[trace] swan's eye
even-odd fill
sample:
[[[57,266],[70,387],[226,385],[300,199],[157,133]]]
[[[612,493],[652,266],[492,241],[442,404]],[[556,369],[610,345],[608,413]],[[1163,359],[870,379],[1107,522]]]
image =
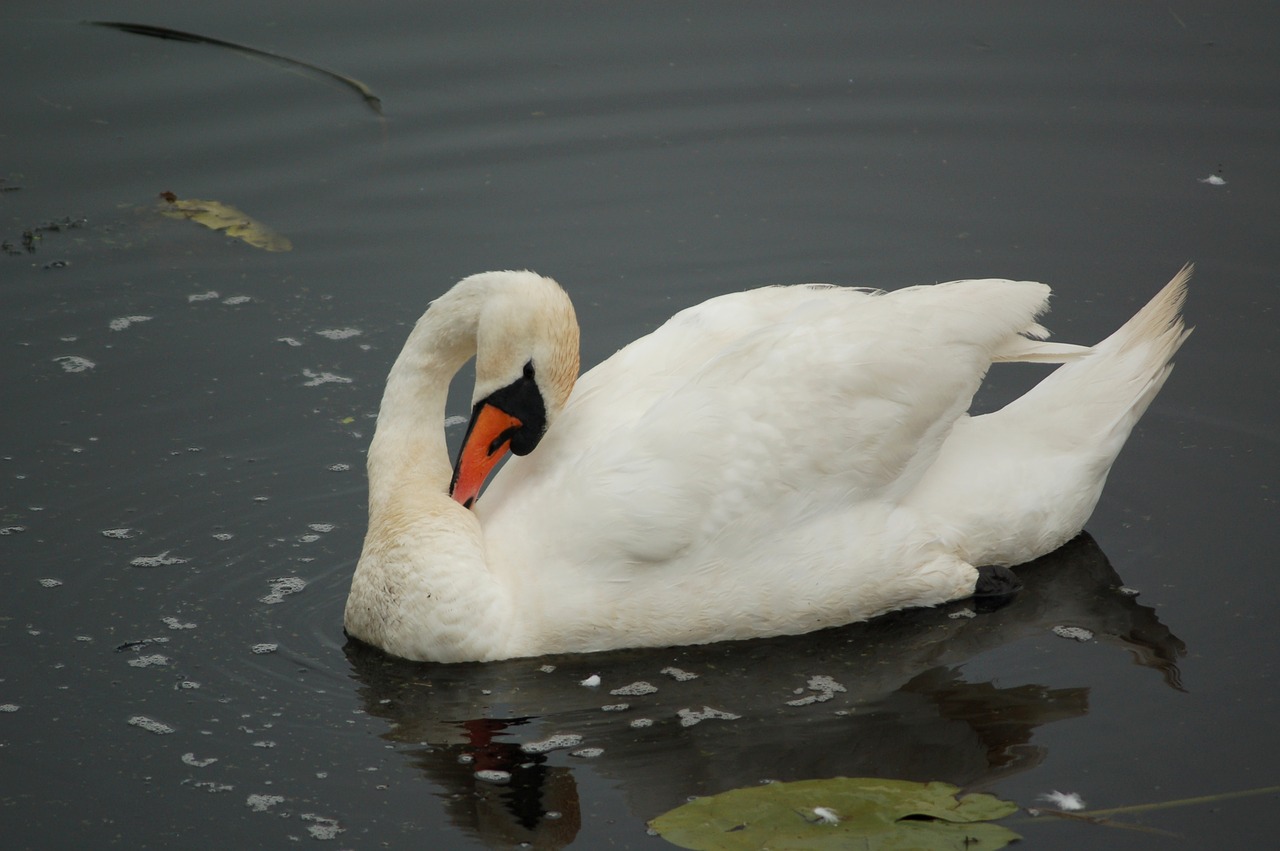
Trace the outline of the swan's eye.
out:
[[[524,365],[523,372],[523,377],[528,380],[534,380],[535,376],[535,369],[532,360],[530,360]]]

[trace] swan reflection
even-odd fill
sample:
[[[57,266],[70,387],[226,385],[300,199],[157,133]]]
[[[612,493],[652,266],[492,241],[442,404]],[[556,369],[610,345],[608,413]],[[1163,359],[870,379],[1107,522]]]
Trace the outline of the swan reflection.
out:
[[[1089,686],[1000,685],[967,679],[961,667],[981,654],[1061,626],[1087,631],[1099,642],[1126,648],[1137,664],[1156,671],[1171,688],[1181,689],[1177,660],[1186,648],[1124,585],[1094,541],[1084,534],[1049,556],[1018,569],[1025,590],[996,611],[977,612],[965,601],[934,609],[899,612],[876,620],[808,635],[680,648],[633,650],[476,664],[440,665],[400,661],[352,640],[346,648],[367,712],[389,722],[386,733],[440,790],[454,824],[494,846],[562,847],[572,841],[582,824],[574,769],[587,766],[622,789],[636,818],[649,819],[696,796],[762,782],[838,776],[879,776],[977,787],[1036,766],[1047,753],[1031,739],[1038,726],[1087,714]],[[575,734],[561,750],[521,749],[558,733]],[[598,689],[579,685],[593,672],[602,676]]]

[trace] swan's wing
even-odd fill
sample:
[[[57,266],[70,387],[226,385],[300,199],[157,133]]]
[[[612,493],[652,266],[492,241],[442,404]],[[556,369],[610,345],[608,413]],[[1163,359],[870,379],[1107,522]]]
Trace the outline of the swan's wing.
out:
[[[1045,306],[1049,288],[1025,282],[970,281],[877,294],[840,288],[793,287],[758,290],[713,300],[683,313],[588,373],[538,449],[527,458],[513,459],[478,503],[488,537],[535,543],[583,566],[667,563],[710,546],[729,529],[754,529],[764,542],[807,524],[809,515],[898,500],[928,468],[955,420],[966,410],[991,361],[1022,332],[1035,329],[1034,318]]]

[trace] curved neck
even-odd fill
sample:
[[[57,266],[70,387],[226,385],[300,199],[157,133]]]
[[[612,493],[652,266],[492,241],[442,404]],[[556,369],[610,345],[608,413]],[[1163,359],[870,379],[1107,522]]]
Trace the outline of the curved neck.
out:
[[[421,494],[447,494],[452,471],[443,428],[449,385],[454,375],[475,354],[478,310],[469,300],[439,300],[419,319],[389,373],[380,407],[375,433],[367,454],[371,518],[405,489]]]

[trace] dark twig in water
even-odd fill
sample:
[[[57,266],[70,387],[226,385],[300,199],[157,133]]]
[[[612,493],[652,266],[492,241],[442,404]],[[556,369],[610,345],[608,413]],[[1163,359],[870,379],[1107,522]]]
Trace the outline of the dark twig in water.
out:
[[[295,65],[326,76],[356,90],[375,113],[382,115],[381,99],[366,85],[357,80],[301,60],[215,38],[157,26],[124,22],[86,21],[90,25],[106,27],[129,33],[170,40],[211,45],[234,50],[245,54],[264,57],[274,60]]]

